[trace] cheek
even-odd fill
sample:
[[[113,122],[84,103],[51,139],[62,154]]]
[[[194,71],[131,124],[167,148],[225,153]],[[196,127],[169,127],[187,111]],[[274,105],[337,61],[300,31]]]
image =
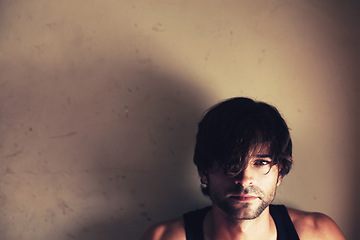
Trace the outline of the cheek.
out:
[[[277,188],[281,181],[278,180],[277,177],[270,177],[265,179],[264,179],[260,182],[257,183],[258,187],[262,189],[262,191],[266,192],[268,195],[271,194],[275,194]]]
[[[209,187],[214,191],[220,192],[224,191],[231,186],[232,182],[231,179],[230,179],[223,177],[213,176],[209,176],[209,180],[208,178],[209,183]]]

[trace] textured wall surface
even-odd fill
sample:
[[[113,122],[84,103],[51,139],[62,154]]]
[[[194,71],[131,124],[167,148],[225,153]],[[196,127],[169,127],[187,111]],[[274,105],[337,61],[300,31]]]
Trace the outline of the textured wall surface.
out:
[[[358,239],[356,228],[359,224],[359,113],[360,9],[355,1],[286,1],[278,0],[242,1],[234,0],[218,1],[150,0],[94,1],[0,0],[0,240],[73,239],[138,239],[144,230],[153,223],[180,215],[185,211],[208,204],[208,200],[200,194],[197,172],[191,162],[197,123],[207,108],[223,99],[235,96],[246,96],[269,102],[278,107],[290,126],[294,144],[294,169],[284,180],[278,191],[276,202],[306,210],[324,212],[334,219],[349,239]]]

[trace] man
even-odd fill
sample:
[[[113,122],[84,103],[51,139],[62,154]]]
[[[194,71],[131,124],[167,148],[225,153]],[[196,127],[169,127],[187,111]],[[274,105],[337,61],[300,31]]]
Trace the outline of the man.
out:
[[[212,206],[184,214],[182,217],[153,226],[143,235],[143,240],[215,240],[254,239],[258,240],[285,239],[345,239],[335,222],[325,215],[320,213],[310,213],[288,208],[282,205],[272,205],[276,190],[285,175],[289,173],[292,165],[292,143],[287,125],[276,108],[262,102],[257,102],[247,98],[232,98],[215,106],[209,110],[199,124],[194,155],[194,161],[200,176],[202,192],[212,200]]]

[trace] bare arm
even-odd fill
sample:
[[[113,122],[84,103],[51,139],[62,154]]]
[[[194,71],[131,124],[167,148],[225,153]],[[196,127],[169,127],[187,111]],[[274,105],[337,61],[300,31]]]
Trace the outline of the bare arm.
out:
[[[316,228],[320,236],[318,236],[322,239],[339,239],[339,240],[343,239],[345,240],[345,238],[343,234],[335,222],[329,217],[323,214],[317,216],[316,224]]]
[[[320,213],[310,213],[292,209],[288,209],[291,218],[293,222],[300,239],[304,240],[309,239],[345,240],[345,238],[343,234],[335,222],[331,218],[324,214]]]
[[[179,218],[174,220],[158,224],[151,227],[147,230],[141,239],[142,240],[184,240],[186,239],[185,235],[184,226],[182,218]]]

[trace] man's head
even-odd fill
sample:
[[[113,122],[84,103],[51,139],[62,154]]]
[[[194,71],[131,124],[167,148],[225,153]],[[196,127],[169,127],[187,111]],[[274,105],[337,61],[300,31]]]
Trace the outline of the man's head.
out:
[[[216,166],[221,167],[225,175],[234,176],[241,173],[248,165],[249,154],[250,156],[253,149],[258,148],[262,146],[266,146],[272,160],[271,165],[277,165],[281,179],[285,175],[290,171],[292,163],[292,144],[288,128],[284,120],[276,108],[263,102],[257,102],[247,98],[239,98],[241,97],[227,100],[216,105],[209,110],[199,124],[194,155],[194,162],[198,169],[200,175],[206,175]],[[204,194],[209,195],[208,188],[201,188]]]

